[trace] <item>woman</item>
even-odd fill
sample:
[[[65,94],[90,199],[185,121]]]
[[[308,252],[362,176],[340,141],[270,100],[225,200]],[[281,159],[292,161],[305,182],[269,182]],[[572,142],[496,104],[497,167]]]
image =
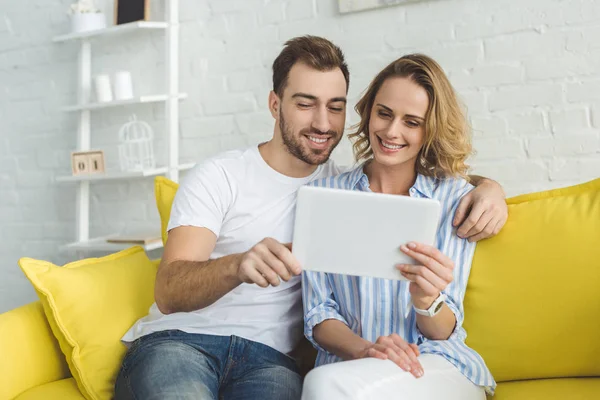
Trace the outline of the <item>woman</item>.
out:
[[[434,199],[442,204],[442,217],[434,247],[416,243],[398,244],[402,251],[417,261],[419,265],[398,265],[397,270],[407,281],[399,281],[311,272],[303,274],[303,292],[305,316],[305,335],[318,349],[316,368],[306,377],[303,398],[312,400],[341,398],[348,399],[485,399],[485,390],[493,394],[495,382],[481,357],[464,343],[466,333],[463,328],[463,301],[475,245],[455,235],[451,220],[460,201],[473,187],[465,180],[468,167],[464,162],[471,152],[470,134],[466,120],[453,89],[440,66],[427,56],[417,54],[403,57],[393,62],[377,75],[355,108],[362,119],[353,135],[356,160],[367,160],[357,168],[332,179],[316,181],[312,185]]]

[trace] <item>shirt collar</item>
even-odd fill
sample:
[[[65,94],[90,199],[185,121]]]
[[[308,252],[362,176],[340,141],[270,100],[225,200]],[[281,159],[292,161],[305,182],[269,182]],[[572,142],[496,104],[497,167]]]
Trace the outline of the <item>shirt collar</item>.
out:
[[[433,198],[433,192],[437,183],[435,178],[426,176],[418,173],[416,180],[411,189],[415,189],[417,191],[424,197],[429,199]],[[356,167],[350,174],[349,178],[350,188],[354,189],[358,188],[363,190],[369,187],[369,183],[368,178],[364,172],[364,168],[365,163],[363,163]]]

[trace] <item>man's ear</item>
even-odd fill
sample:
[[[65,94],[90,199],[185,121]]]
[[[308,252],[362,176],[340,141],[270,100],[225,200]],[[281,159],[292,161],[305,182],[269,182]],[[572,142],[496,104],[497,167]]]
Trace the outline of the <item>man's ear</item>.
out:
[[[274,119],[277,119],[279,116],[279,110],[281,106],[281,101],[279,97],[274,91],[270,91],[268,99],[268,104],[270,112]]]

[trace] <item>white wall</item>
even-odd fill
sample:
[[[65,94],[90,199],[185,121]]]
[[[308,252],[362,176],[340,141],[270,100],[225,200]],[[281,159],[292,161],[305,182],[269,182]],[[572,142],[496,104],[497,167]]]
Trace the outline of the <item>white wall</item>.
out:
[[[338,15],[337,0],[181,0],[181,86],[190,96],[181,106],[182,158],[196,161],[226,149],[249,145],[270,138],[273,123],[266,109],[271,63],[286,39],[308,33],[326,36],[345,50],[351,69],[350,97],[353,104],[375,73],[396,57],[411,51],[423,51],[440,61],[469,108],[475,130],[474,172],[495,178],[503,184],[510,195],[577,183],[600,176],[600,0],[434,0],[347,15]],[[76,44],[52,44],[50,38],[69,29],[65,9],[72,1],[0,0],[0,195],[0,313],[36,298],[15,262],[23,255],[63,263],[74,257],[57,249],[74,238],[74,186],[53,184],[53,177],[70,173],[69,155],[76,141],[76,116],[62,113],[60,107],[75,101]],[[152,180],[92,185],[92,235],[105,234],[126,227],[158,226],[158,217],[153,203]],[[94,73],[133,70],[137,92],[150,93],[161,89],[163,43],[161,33],[100,40],[94,50]],[[154,105],[93,113],[93,146],[105,149],[109,167],[117,167],[117,130],[132,112],[151,123],[159,137],[164,117],[162,107]],[[350,144],[344,141],[334,157],[343,163],[351,162]],[[154,19],[161,17],[162,1],[152,1]],[[157,140],[157,153],[164,147],[164,141]],[[357,121],[351,110],[349,124]]]

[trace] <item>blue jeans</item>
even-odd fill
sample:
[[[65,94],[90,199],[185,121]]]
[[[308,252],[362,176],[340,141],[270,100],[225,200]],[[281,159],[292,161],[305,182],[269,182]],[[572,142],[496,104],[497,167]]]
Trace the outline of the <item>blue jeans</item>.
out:
[[[299,375],[295,360],[265,345],[235,336],[220,336],[197,334],[190,334],[176,330],[169,330],[147,335],[133,342],[125,357],[115,385],[115,399],[153,400],[178,399],[301,399],[302,379]]]

